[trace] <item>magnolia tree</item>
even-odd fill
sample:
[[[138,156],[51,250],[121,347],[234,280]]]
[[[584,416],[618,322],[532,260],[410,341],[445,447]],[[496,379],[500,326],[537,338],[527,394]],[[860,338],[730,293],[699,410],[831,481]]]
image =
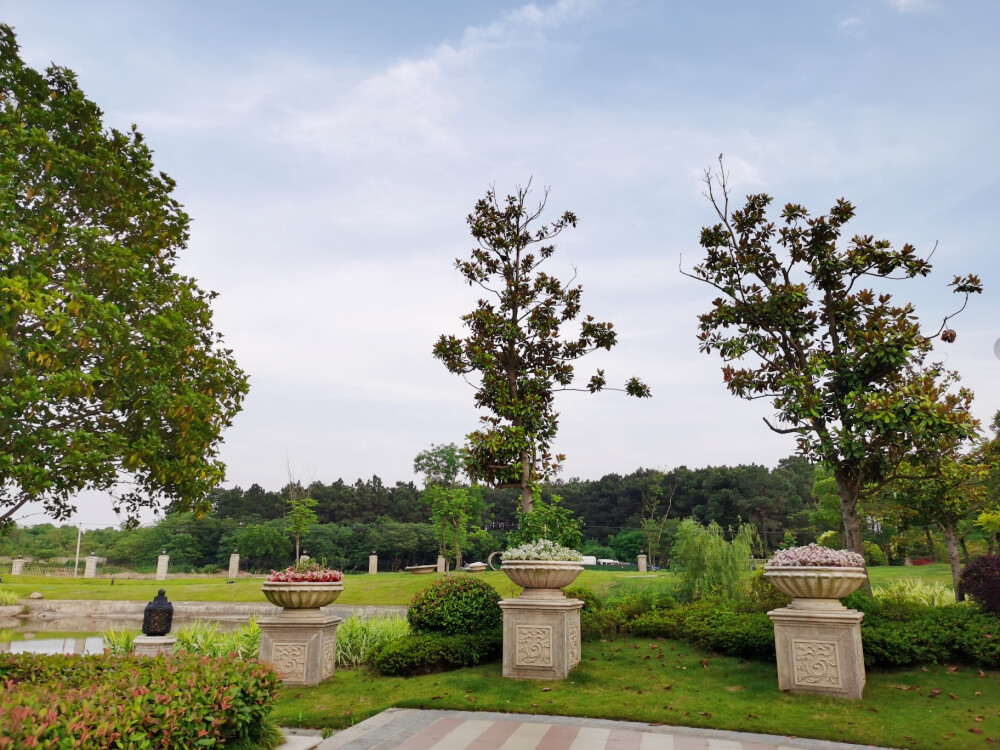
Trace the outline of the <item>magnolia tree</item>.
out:
[[[562,336],[561,328],[581,316],[582,285],[566,284],[540,269],[556,250],[552,240],[567,228],[577,225],[577,217],[568,211],[551,224],[539,224],[548,192],[533,209],[527,205],[530,184],[500,202],[491,189],[466,219],[478,244],[468,260],[455,260],[456,267],[470,286],[478,286],[486,293],[473,311],[461,318],[469,332],[465,338],[442,334],[433,351],[453,374],[477,376],[475,405],[489,413],[481,417],[482,427],[468,435],[466,467],[471,479],[497,487],[519,487],[523,510],[531,511],[533,485],[553,475],[563,457],[549,452],[558,427],[558,414],[554,408],[554,392],[565,390],[601,391],[607,386],[603,371],[598,369],[583,389],[572,388],[575,361],[596,349],[610,350],[618,341],[611,322],[599,322],[585,315],[575,336]],[[626,382],[624,392],[639,398],[650,396],[649,388],[635,377]]]
[[[946,318],[937,332],[925,332],[918,323],[912,304],[894,302],[892,296],[869,285],[927,275],[932,267],[909,243],[896,250],[889,242],[858,234],[845,242],[841,236],[856,209],[841,198],[826,216],[811,217],[803,206],[788,203],[782,211],[780,228],[767,218],[770,195],[748,195],[745,206],[730,213],[726,172],[706,173],[707,192],[720,222],[701,230],[702,261],[687,275],[712,287],[717,294],[710,311],[699,316],[701,351],[718,352],[726,363],[722,374],[728,391],[743,399],[769,399],[775,408],[775,422],[764,420],[773,432],[796,435],[800,454],[825,465],[835,478],[848,548],[863,555],[857,500],[865,488],[876,488],[897,477],[904,462],[934,468],[942,447],[973,438],[978,424],[969,412],[971,392],[950,389],[951,375],[934,366],[924,366],[936,336],[949,343],[956,337]],[[978,277],[956,277],[950,286],[965,299],[982,290]]]
[[[176,271],[175,264],[188,239],[188,217],[173,197],[174,181],[154,168],[152,153],[134,126],[127,132],[104,128],[101,110],[84,96],[72,71],[51,65],[43,74],[23,64],[11,27],[0,24],[0,433],[0,525],[27,503],[38,501],[53,518],[64,519],[74,513],[73,495],[84,489],[108,491],[131,517],[142,507],[207,508],[207,494],[224,477],[224,466],[217,457],[223,430],[230,425],[247,391],[247,379],[212,327],[211,293]]]

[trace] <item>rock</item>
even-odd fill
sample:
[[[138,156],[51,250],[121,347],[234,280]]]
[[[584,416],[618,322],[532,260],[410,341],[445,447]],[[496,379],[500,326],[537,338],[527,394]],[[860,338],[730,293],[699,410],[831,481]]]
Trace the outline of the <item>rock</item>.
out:
[[[39,592],[32,592],[28,597],[28,599],[35,600],[39,600],[44,598],[42,594]]]

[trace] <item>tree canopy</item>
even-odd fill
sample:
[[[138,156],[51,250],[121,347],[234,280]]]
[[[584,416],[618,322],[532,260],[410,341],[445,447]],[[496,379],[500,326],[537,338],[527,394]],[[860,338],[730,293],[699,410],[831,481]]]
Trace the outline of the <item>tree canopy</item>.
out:
[[[932,267],[909,243],[898,249],[870,235],[854,235],[848,243],[839,242],[846,225],[855,215],[854,205],[840,198],[827,215],[813,218],[802,205],[785,205],[780,230],[767,217],[770,195],[748,195],[745,206],[730,213],[725,171],[715,176],[706,173],[707,190],[720,222],[701,230],[702,261],[688,274],[719,292],[710,311],[699,316],[701,351],[718,351],[726,363],[722,374],[729,392],[743,399],[770,399],[775,409],[777,425],[765,420],[772,431],[797,435],[799,454],[828,465],[836,481],[849,548],[863,552],[857,504],[862,489],[889,481],[907,458],[917,465],[933,465],[943,440],[947,445],[973,437],[978,424],[969,411],[972,393],[964,389],[951,390],[952,374],[925,362],[936,336],[952,342],[956,334],[944,322],[936,333],[923,332],[911,303],[895,304],[890,294],[868,287],[870,283],[926,276]],[[965,298],[982,290],[978,277],[956,277],[950,286]]]
[[[247,391],[247,380],[213,328],[210,303],[214,296],[175,270],[175,262],[188,241],[188,217],[173,197],[174,181],[154,168],[152,152],[134,125],[127,133],[104,127],[100,108],[84,96],[72,71],[52,65],[43,74],[23,64],[12,28],[0,24],[0,422],[0,522],[26,503],[39,500],[49,515],[61,520],[74,513],[73,495],[84,488],[112,492],[118,509],[133,514],[141,507],[190,507],[203,501],[225,474],[217,455],[223,429],[230,425]]]
[[[554,238],[567,228],[577,226],[577,216],[567,211],[552,224],[538,225],[546,203],[547,191],[534,210],[526,205],[531,182],[501,202],[491,188],[466,219],[478,244],[468,260],[457,259],[454,264],[470,286],[478,286],[487,293],[473,312],[461,317],[470,334],[464,338],[443,334],[432,350],[451,372],[461,375],[479,374],[475,405],[491,413],[481,417],[482,427],[467,436],[467,470],[471,479],[495,486],[520,488],[523,510],[531,510],[533,485],[553,475],[563,457],[549,452],[558,427],[558,414],[554,409],[554,392],[569,389],[574,379],[574,361],[598,349],[610,350],[618,340],[612,324],[585,315],[577,336],[562,337],[559,328],[581,315],[582,286],[565,283],[539,269],[555,252]],[[649,388],[633,376],[623,388],[631,396],[649,397]],[[598,370],[584,390],[594,393],[606,388],[603,370]]]

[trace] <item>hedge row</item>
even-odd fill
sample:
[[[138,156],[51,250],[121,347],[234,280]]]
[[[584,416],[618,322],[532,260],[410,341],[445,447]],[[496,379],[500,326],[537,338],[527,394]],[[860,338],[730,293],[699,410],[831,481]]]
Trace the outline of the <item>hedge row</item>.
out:
[[[382,675],[403,676],[429,673],[467,667],[498,660],[502,651],[502,629],[493,632],[470,635],[412,634],[388,643],[374,654],[371,665]]]
[[[861,627],[866,667],[889,668],[931,663],[964,663],[993,669],[1000,668],[1000,617],[969,603],[933,607],[914,604],[881,606],[859,593],[844,601],[848,606],[866,612]],[[688,642],[710,651],[747,658],[773,659],[775,655],[773,625],[764,611],[750,611],[724,601],[702,600],[692,604],[651,610],[630,617],[607,601],[599,608],[584,607],[581,622],[585,638],[611,637],[615,635],[670,638]]]
[[[257,740],[265,731],[279,679],[273,670],[255,661],[246,662],[180,653],[152,658],[106,654],[89,656],[16,654],[0,654],[0,748],[129,748],[157,750],[218,747],[235,740]]]

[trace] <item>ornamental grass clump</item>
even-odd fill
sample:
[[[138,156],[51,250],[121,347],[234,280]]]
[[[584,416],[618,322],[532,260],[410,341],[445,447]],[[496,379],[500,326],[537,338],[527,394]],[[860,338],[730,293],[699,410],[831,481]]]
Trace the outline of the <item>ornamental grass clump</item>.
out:
[[[582,556],[579,552],[546,539],[535,540],[504,551],[501,557],[503,561],[563,561],[582,562]]]
[[[865,567],[864,558],[859,554],[849,550],[834,550],[812,543],[805,546],[790,548],[776,552],[768,562],[766,567]]]
[[[0,606],[10,606],[18,604],[20,600],[19,595],[13,591],[5,589],[0,589]]]
[[[324,565],[311,560],[297,562],[282,571],[272,571],[267,579],[267,583],[292,583],[315,582],[342,582],[343,575],[341,571],[328,568]]]

